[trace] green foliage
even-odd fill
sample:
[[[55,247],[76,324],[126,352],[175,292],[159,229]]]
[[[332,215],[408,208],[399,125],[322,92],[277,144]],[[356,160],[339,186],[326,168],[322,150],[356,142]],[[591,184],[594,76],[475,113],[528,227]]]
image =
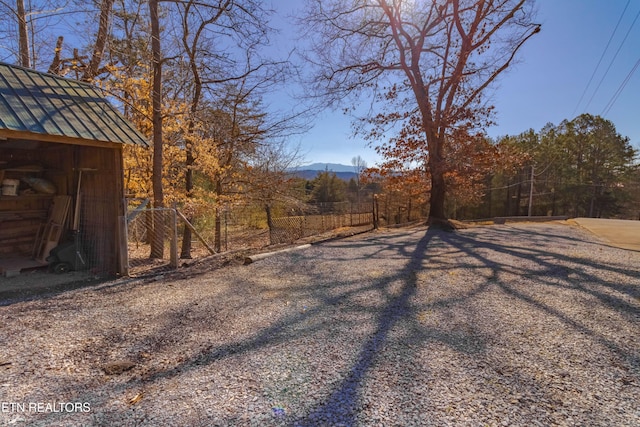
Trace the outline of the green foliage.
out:
[[[487,181],[490,188],[485,196],[482,212],[479,216],[526,215],[528,211],[529,193],[531,186],[531,171],[533,167],[533,215],[559,215],[601,217],[620,216],[637,197],[632,190],[633,174],[637,167],[633,162],[637,153],[629,143],[629,139],[618,134],[613,123],[598,116],[583,114],[570,121],[565,120],[557,126],[548,123],[539,133],[530,130],[517,136],[507,136],[500,140],[498,145],[502,154],[509,153],[503,159],[503,167],[492,174]]]
[[[311,201],[316,203],[341,202],[346,200],[346,183],[337,177],[335,173],[332,173],[325,171],[318,174],[318,176],[310,182],[311,188]]]

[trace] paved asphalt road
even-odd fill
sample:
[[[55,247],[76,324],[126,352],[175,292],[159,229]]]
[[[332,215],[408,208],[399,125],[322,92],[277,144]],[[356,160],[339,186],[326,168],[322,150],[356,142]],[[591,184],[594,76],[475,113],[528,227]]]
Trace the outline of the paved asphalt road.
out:
[[[609,219],[587,218],[576,218],[575,222],[582,227],[602,238],[612,246],[636,251],[640,251],[640,221]]]

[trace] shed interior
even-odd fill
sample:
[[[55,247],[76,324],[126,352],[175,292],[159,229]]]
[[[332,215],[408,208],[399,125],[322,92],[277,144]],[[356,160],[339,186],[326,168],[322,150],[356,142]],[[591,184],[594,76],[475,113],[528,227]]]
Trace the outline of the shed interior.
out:
[[[119,219],[124,213],[124,201],[122,197],[122,157],[120,144],[109,144],[105,146],[93,146],[57,143],[29,140],[0,140],[0,181],[3,185],[0,195],[0,275],[9,276],[26,269],[51,267],[52,262],[46,260],[53,248],[73,240],[77,242],[83,262],[75,261],[72,269],[87,270],[98,275],[114,275],[121,272]],[[18,182],[19,186],[13,192],[11,185]]]

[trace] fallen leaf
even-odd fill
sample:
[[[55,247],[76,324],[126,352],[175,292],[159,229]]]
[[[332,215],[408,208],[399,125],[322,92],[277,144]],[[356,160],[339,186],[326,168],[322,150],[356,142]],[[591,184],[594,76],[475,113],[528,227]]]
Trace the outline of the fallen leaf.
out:
[[[128,404],[133,405],[139,402],[143,397],[143,393],[138,393],[132,398],[128,400]]]

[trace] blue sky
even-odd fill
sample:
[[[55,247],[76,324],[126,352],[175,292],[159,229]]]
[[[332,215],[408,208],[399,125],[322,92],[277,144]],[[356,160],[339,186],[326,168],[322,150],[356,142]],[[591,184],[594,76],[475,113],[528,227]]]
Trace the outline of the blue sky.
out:
[[[602,55],[628,0],[538,0],[538,20],[542,25],[542,31],[528,42],[521,51],[518,64],[509,69],[492,92],[492,99],[497,111],[497,125],[487,131],[493,137],[518,134],[532,128],[538,132],[546,123],[558,124],[565,119],[571,119],[584,112],[605,117],[614,123],[619,133],[630,138],[633,146],[640,149],[640,69],[632,74],[627,84],[612,106],[607,106],[640,58],[640,18],[631,26],[640,13],[640,0],[631,0],[606,53]],[[314,129],[299,138],[307,163],[318,162],[350,164],[352,158],[358,154],[372,166],[379,160],[374,150],[361,139],[353,138],[349,118],[336,111],[327,111],[316,119]],[[271,0],[280,13],[288,13],[302,3],[298,0]],[[602,61],[587,90],[587,85],[601,57]],[[287,26],[287,21],[279,19],[274,25]],[[621,43],[631,27],[626,43]],[[286,37],[290,30],[283,33]]]

